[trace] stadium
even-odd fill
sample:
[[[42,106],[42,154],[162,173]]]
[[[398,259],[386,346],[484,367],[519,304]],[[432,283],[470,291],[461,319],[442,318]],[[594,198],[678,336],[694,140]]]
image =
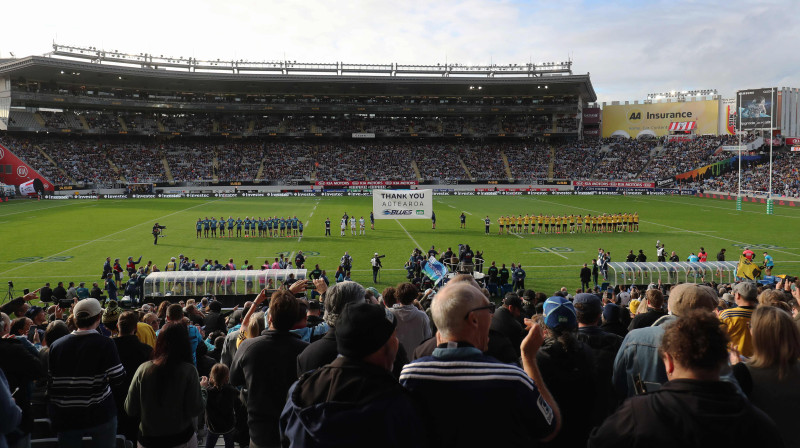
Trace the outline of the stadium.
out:
[[[425,65],[206,60],[54,44],[48,54],[0,60],[0,221],[5,257],[0,260],[0,280],[9,287],[3,304],[58,283],[94,285],[103,299],[112,298],[125,308],[213,299],[234,312],[257,298],[263,288],[271,293],[301,282],[303,296],[322,275],[331,287],[349,280],[374,287],[376,299],[388,288],[411,282],[419,292],[436,290],[461,273],[485,287],[492,304],[508,305],[508,293],[541,304],[556,291],[570,298],[591,291],[606,300],[687,283],[723,287],[744,279],[758,281],[761,288],[787,288],[800,258],[795,231],[800,208],[798,88],[740,89],[735,99],[722,98],[714,89],[648,95],[648,99],[600,103],[589,74],[573,74],[573,62],[474,65],[450,64]],[[423,201],[391,213],[376,202],[381,193],[395,201],[425,197]],[[39,421],[34,439],[54,439],[53,428]],[[584,282],[582,269],[589,267],[594,277]],[[739,254],[756,252],[745,262]]]

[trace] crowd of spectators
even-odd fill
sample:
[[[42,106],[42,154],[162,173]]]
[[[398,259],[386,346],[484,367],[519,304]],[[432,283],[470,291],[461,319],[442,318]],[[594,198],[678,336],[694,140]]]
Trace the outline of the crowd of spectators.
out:
[[[422,181],[447,181],[468,180],[464,165],[473,179],[504,180],[507,176],[503,159],[505,155],[514,179],[524,181],[548,178],[552,162],[554,179],[659,180],[732,157],[734,153],[719,150],[721,146],[738,144],[738,137],[701,137],[689,141],[594,139],[554,147],[537,141],[517,142],[502,141],[484,142],[417,140],[371,140],[344,141],[303,139],[274,141],[184,138],[163,140],[146,137],[90,137],[37,134],[29,136],[5,134],[2,141],[19,156],[56,185],[78,182],[109,187],[118,182],[142,183],[167,181],[162,159],[166,160],[176,182],[195,181],[255,181],[262,163],[264,180],[281,182],[323,180],[413,180],[417,178],[412,166],[416,161]],[[799,188],[794,156],[776,152],[773,174],[773,192],[796,198]],[[738,191],[736,166],[730,166],[723,174],[698,180],[681,181],[681,185],[721,191]],[[745,190],[765,192],[768,188],[768,172],[761,162],[745,161],[743,175],[747,183]],[[130,119],[142,127],[153,123],[152,119],[140,116]],[[374,125],[394,126],[389,119],[375,119]],[[56,164],[51,163],[40,151],[45,151]],[[358,131],[369,130],[359,121]],[[749,143],[756,138],[750,136],[743,143]],[[752,150],[745,155],[755,155],[759,150]]]
[[[519,289],[501,295],[499,304],[469,275],[458,275],[443,287],[423,292],[413,283],[402,283],[379,291],[348,280],[329,282],[317,266],[308,281],[287,282],[271,295],[264,293],[228,311],[213,299],[174,298],[178,302],[145,303],[128,310],[95,287],[58,284],[10,301],[0,307],[0,405],[6,416],[0,437],[12,447],[53,436],[66,445],[87,436],[101,446],[113,446],[120,437],[145,447],[162,446],[212,446],[222,436],[227,446],[331,446],[345,442],[351,446],[487,446],[493,442],[508,446],[546,442],[550,446],[678,446],[706,447],[712,442],[797,446],[800,440],[792,425],[800,415],[795,405],[800,387],[800,287],[790,279],[766,286],[750,282],[659,285],[568,291],[565,286],[551,295],[526,289],[515,273],[513,283]],[[491,417],[511,425],[500,430],[481,424]],[[101,379],[75,387],[77,378]],[[499,275],[493,262],[487,275]]]

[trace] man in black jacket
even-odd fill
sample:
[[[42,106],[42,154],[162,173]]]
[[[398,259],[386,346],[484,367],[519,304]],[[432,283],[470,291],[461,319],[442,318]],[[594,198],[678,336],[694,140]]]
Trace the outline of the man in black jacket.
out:
[[[669,447],[710,447],[755,446],[776,447],[783,446],[780,434],[774,422],[745,398],[732,383],[720,381],[720,370],[727,364],[729,340],[717,317],[711,312],[699,310],[679,318],[666,328],[661,340],[660,357],[664,364],[668,381],[657,391],[628,398],[616,412],[605,420],[602,426],[594,430],[587,446],[591,448],[628,446]]]
[[[603,308],[601,299],[597,295],[586,293],[580,293],[575,296],[573,303],[578,321],[578,331],[577,338],[591,349],[594,360],[594,365],[597,384],[601,385],[597,390],[597,395],[592,403],[593,409],[593,425],[598,425],[615,410],[619,403],[616,393],[613,388],[611,380],[613,372],[613,363],[623,340],[621,336],[605,331],[599,327]]]
[[[521,322],[522,309],[523,305],[522,301],[516,293],[508,293],[503,300],[503,305],[494,312],[489,330],[493,330],[507,338],[515,350],[516,357],[520,356],[519,348],[522,341],[527,334]]]
[[[139,419],[128,415],[124,410],[124,404],[130,384],[139,366],[150,359],[154,348],[141,342],[136,335],[138,319],[138,313],[131,311],[125,311],[118,318],[117,325],[119,332],[119,336],[112,339],[116,345],[120,360],[125,370],[125,381],[119,388],[113,390],[118,414],[118,433],[123,434],[126,438],[136,443],[139,423]]]
[[[588,267],[588,266],[585,262],[580,272],[581,289],[585,292],[589,292],[590,288],[589,284],[591,280],[592,272]]]
[[[338,320],[337,348],[341,355],[328,365],[302,376],[292,387],[280,421],[282,441],[304,446],[313,446],[315,441],[329,441],[348,446],[422,446],[423,440],[422,423],[406,390],[401,387],[391,372],[399,347],[394,316],[382,306],[359,302],[346,305]]]
[[[67,292],[63,285],[63,282],[58,282],[57,287],[53,289],[52,295],[55,301],[57,302],[61,300],[66,299],[67,293]]]
[[[51,287],[49,282],[44,285],[45,286],[40,289],[40,300],[44,303],[48,303],[52,301],[53,291]]]
[[[297,356],[309,345],[289,331],[298,321],[300,309],[298,300],[291,292],[281,291],[271,297],[268,319],[269,329],[264,331],[261,336],[245,340],[239,347],[233,360],[230,375],[231,385],[236,386],[243,386],[246,390],[245,396],[247,405],[249,431],[252,448],[280,446],[279,427],[278,423],[289,388],[297,379]]]
[[[647,312],[642,314],[637,314],[630,323],[628,329],[630,331],[640,328],[649,327],[667,313],[663,310],[664,300],[662,292],[657,289],[648,289],[645,294],[645,303],[639,305],[642,306],[647,305]]]

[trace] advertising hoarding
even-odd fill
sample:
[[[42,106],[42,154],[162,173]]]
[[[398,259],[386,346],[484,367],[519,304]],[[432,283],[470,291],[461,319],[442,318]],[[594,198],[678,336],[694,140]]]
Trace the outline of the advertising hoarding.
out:
[[[600,108],[583,108],[583,125],[590,124],[600,124]]]
[[[617,135],[631,138],[635,138],[643,134],[655,135],[659,137],[667,135],[670,124],[674,122],[696,122],[696,134],[704,134],[717,135],[718,131],[719,109],[719,100],[704,100],[702,101],[694,101],[642,104],[607,105],[603,108],[602,137],[606,138]]]
[[[373,191],[373,210],[375,219],[430,219],[432,214],[432,190],[428,189],[424,190],[381,190],[377,189]]]

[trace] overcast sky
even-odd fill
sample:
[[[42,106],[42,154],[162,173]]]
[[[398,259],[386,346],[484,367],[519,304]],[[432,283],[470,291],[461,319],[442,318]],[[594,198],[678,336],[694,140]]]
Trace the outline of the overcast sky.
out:
[[[256,0],[139,0],[134,2],[41,0],[37,2],[3,2],[3,25],[0,29],[0,58],[51,52],[52,42],[127,52],[203,59],[288,60],[320,62],[427,64],[431,63],[500,64],[573,60],[574,73],[589,73],[600,101],[644,99],[647,93],[675,90],[716,89],[725,97],[733,97],[736,90],[759,87],[800,87],[800,54],[797,35],[800,0],[725,1],[653,0],[603,2],[598,0],[522,1],[461,0],[349,1],[311,0],[284,1]]]

